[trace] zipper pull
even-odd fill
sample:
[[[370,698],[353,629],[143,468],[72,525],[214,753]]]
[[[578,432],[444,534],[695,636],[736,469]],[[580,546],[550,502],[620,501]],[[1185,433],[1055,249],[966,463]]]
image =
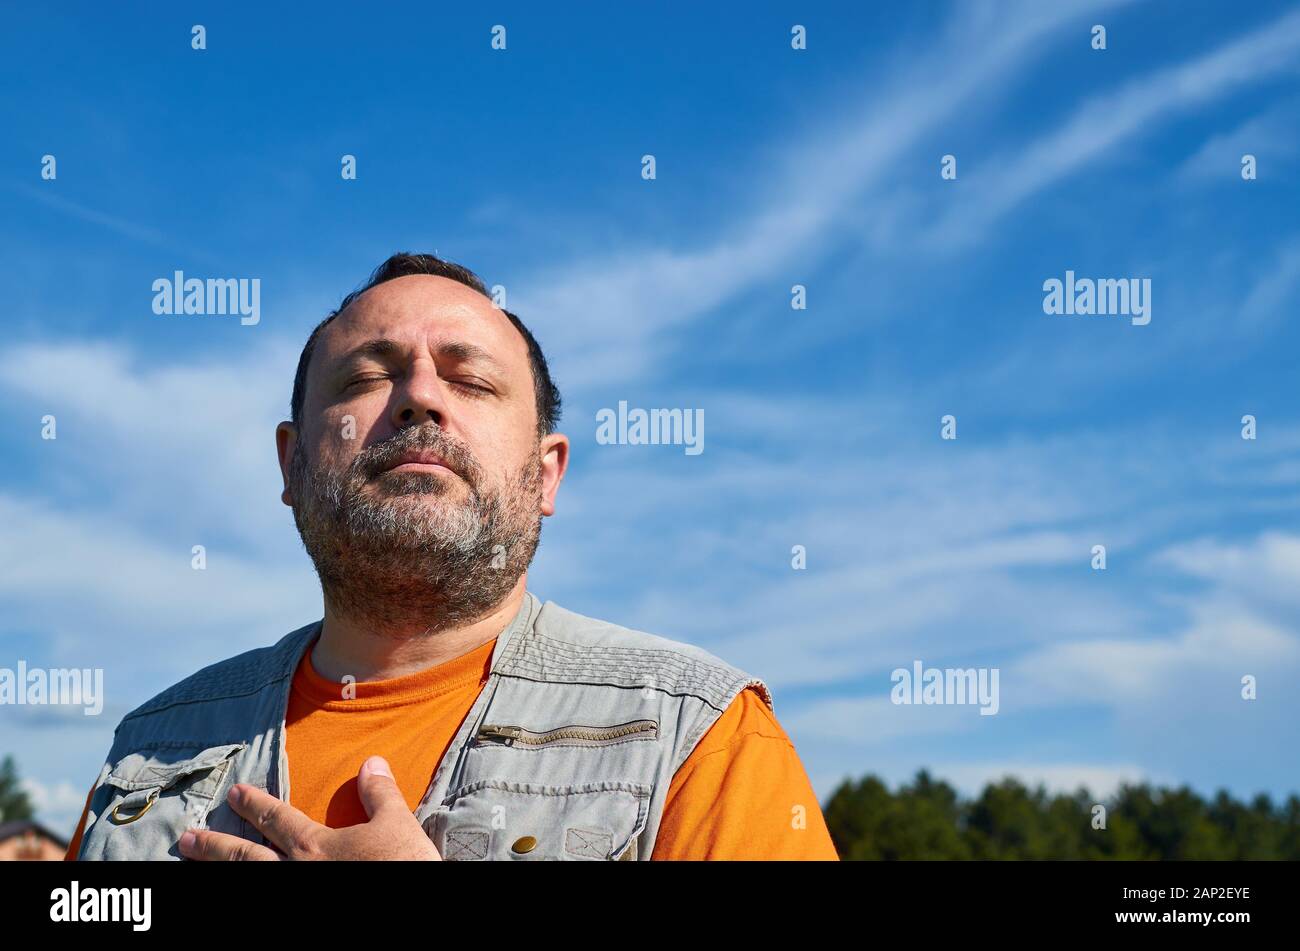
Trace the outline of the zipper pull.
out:
[[[478,732],[476,738],[482,740],[491,740],[503,742],[512,741],[520,736],[520,728],[516,726],[494,725],[483,725]]]

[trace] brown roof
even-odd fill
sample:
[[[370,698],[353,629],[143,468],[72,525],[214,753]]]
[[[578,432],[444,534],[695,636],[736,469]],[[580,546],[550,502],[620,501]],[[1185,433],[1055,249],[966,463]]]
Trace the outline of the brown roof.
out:
[[[34,830],[40,835],[51,840],[66,850],[70,841],[51,831],[41,824],[32,820],[13,820],[5,822],[0,822],[0,842],[24,833],[30,830]]]

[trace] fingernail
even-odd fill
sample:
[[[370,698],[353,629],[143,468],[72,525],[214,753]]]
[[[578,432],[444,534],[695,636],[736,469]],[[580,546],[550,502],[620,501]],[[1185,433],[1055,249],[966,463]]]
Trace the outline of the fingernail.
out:
[[[244,790],[238,785],[232,787],[228,795],[229,800],[236,804],[242,804],[244,797]]]
[[[193,849],[197,839],[196,834],[192,831],[186,831],[182,836],[179,843],[180,851],[187,852]]]
[[[387,777],[393,778],[390,768],[383,758],[376,756],[366,760],[366,767],[370,773]]]

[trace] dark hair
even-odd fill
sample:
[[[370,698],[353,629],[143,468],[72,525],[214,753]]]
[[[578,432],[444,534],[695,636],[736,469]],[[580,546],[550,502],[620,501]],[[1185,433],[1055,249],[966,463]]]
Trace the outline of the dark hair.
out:
[[[308,338],[298,362],[291,399],[291,419],[295,426],[299,426],[305,395],[307,371],[318,337],[326,326],[360,296],[370,289],[384,282],[408,275],[428,275],[445,277],[460,282],[492,300],[482,280],[470,270],[432,255],[400,252],[391,256],[374,270],[365,284],[348,294],[336,309],[315,327]],[[539,436],[553,432],[560,416],[561,398],[558,389],[552,381],[544,354],[533,335],[515,313],[501,309],[526,341],[534,384]]]

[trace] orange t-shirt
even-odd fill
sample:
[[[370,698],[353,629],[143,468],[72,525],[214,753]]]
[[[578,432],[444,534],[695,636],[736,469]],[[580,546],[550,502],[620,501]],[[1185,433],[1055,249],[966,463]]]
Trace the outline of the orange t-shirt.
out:
[[[488,677],[495,638],[472,651],[437,666],[401,678],[352,684],[345,700],[342,684],[324,678],[312,667],[308,648],[295,673],[286,718],[286,750],[290,767],[290,803],[317,822],[336,829],[368,821],[355,787],[359,766],[372,754],[386,758],[412,812],[419,804],[435,770]],[[837,860],[815,793],[789,739],[755,689],[742,690],[697,745],[671,780],[652,860],[782,859]],[[73,860],[79,850],[87,815],[84,811],[66,857]]]

